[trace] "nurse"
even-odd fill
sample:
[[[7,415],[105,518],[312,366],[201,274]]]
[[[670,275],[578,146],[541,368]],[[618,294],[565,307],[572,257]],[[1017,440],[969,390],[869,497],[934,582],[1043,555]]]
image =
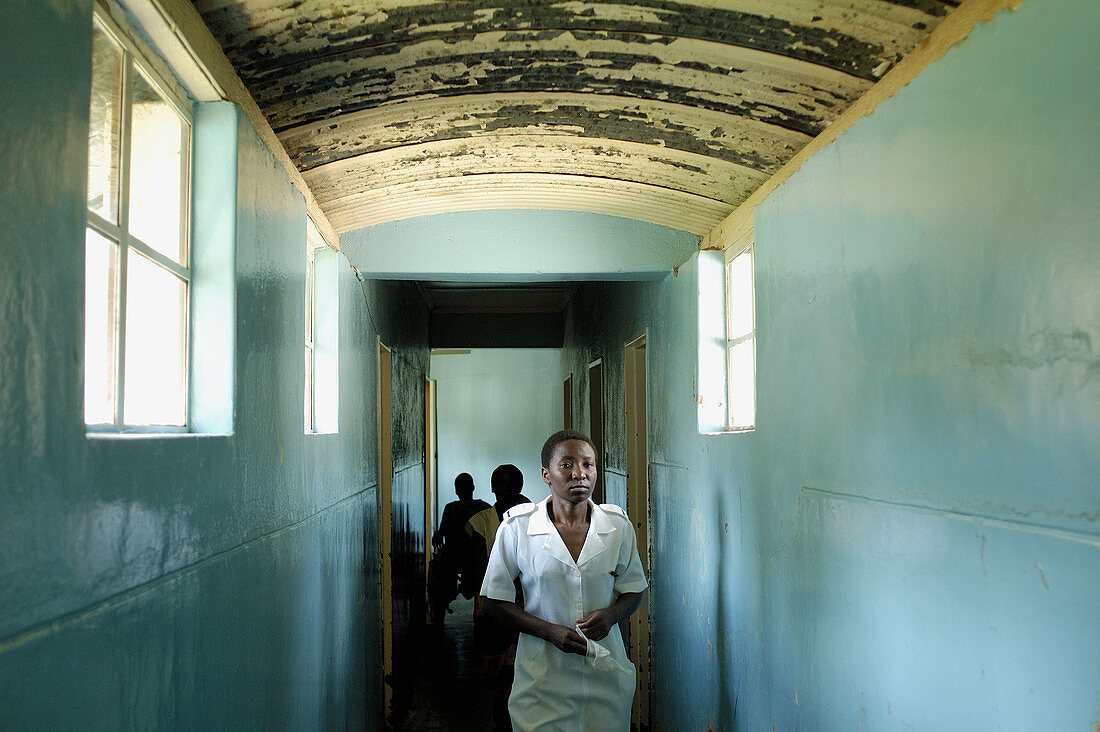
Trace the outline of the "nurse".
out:
[[[597,474],[595,449],[590,439],[578,431],[564,430],[551,436],[542,448],[542,476],[552,492],[543,502],[518,505],[507,512],[497,533],[481,591],[487,613],[521,632],[516,655],[515,677],[508,705],[514,731],[521,732],[629,730],[636,676],[634,666],[627,658],[619,627],[639,606],[648,585],[641,566],[633,525],[621,508],[610,504],[596,505],[589,499]],[[522,589],[523,605],[516,603],[516,584]]]

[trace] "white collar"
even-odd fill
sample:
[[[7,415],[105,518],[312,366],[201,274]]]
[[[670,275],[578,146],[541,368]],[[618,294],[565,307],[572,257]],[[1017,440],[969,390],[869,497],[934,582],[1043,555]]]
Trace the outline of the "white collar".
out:
[[[529,536],[543,535],[547,536],[542,548],[560,561],[571,566],[580,566],[604,551],[608,547],[600,536],[618,530],[607,512],[589,499],[588,504],[591,508],[590,527],[580,554],[578,560],[574,562],[564,542],[548,516],[547,508],[552,498],[548,497],[538,503],[528,523],[527,532]]]

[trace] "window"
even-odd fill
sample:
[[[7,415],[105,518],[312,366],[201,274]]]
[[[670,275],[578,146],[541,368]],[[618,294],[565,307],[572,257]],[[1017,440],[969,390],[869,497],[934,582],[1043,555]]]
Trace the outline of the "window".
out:
[[[704,250],[698,253],[698,345],[696,383],[696,393],[698,426],[700,434],[714,434],[728,432],[726,349],[725,259],[722,251]]]
[[[337,253],[329,248],[314,223],[307,219],[305,301],[304,426],[306,432],[323,433],[334,433],[338,431],[338,292]]]
[[[304,403],[305,431],[310,432],[317,432],[316,387],[316,350],[315,346],[316,314],[315,302],[316,298],[316,251],[326,245],[312,220],[307,220],[306,261],[305,303],[305,376]]]
[[[179,428],[187,426],[188,377],[189,255],[189,191],[191,115],[190,105],[168,93],[114,25],[97,11],[94,20],[88,168],[85,305],[85,423],[102,429]]]
[[[756,397],[755,370],[756,352],[754,272],[753,244],[749,245],[726,261],[726,372],[727,422],[729,430],[749,430],[755,427]]]

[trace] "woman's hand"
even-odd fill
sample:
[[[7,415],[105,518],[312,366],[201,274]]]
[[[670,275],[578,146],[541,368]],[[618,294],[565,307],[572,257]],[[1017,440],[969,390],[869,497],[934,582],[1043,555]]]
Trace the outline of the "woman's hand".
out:
[[[572,628],[552,623],[532,615],[514,602],[497,600],[482,596],[483,607],[488,615],[507,626],[541,639],[552,644],[563,652],[587,655],[587,641]]]
[[[606,637],[615,625],[627,619],[639,607],[645,592],[638,593],[625,593],[619,596],[614,603],[608,607],[593,611],[577,622],[577,626],[586,637],[594,641],[599,641]]]
[[[616,620],[609,618],[609,607],[604,609],[593,611],[577,622],[577,625],[586,637],[594,641],[600,641],[608,635]]]
[[[560,625],[552,625],[547,629],[544,639],[562,651],[568,653],[572,653],[583,655],[587,655],[587,643],[584,638],[573,629]]]

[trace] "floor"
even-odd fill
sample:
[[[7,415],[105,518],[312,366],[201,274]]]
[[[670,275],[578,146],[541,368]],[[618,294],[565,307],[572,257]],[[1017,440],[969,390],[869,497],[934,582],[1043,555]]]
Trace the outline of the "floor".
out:
[[[411,690],[409,712],[400,729],[409,732],[459,731],[474,730],[489,731],[493,728],[489,696],[472,643],[472,604],[461,601],[452,604],[453,614],[448,614],[442,629],[432,627],[426,628],[419,642],[416,679]]]

